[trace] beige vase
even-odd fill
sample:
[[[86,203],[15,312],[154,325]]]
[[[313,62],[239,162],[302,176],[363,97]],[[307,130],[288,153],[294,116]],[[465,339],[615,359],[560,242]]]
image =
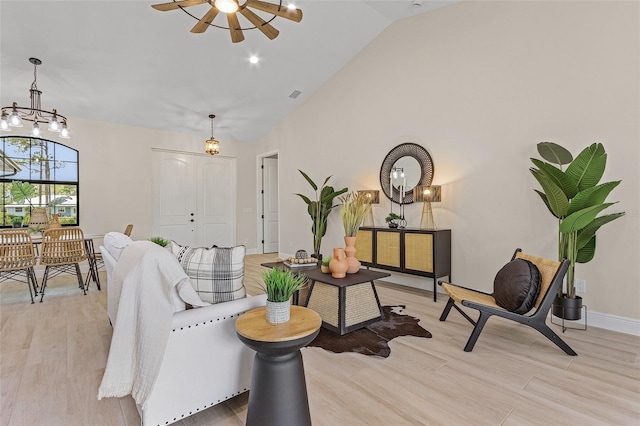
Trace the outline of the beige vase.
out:
[[[55,214],[51,216],[53,217],[52,218],[48,225],[47,229],[53,229],[60,228],[62,227],[60,222],[59,219],[59,214]]]
[[[333,248],[333,256],[329,264],[329,268],[331,272],[332,278],[345,278],[348,267],[348,264],[346,258],[343,248]]]
[[[347,273],[352,274],[357,273],[360,269],[361,263],[355,256],[356,250],[355,245],[356,241],[356,237],[349,237],[345,236],[344,239],[346,246],[344,250],[348,266]]]

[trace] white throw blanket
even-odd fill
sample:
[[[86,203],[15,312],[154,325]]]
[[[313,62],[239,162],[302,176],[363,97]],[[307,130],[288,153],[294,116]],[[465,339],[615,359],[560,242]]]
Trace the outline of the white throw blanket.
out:
[[[121,294],[116,296],[119,301],[115,314],[114,329],[107,363],[98,395],[98,399],[105,397],[120,397],[131,394],[138,405],[143,406],[155,383],[163,358],[172,324],[173,308],[170,297],[170,289],[175,286],[184,301],[195,306],[206,306],[210,304],[201,301],[191,286],[189,279],[175,257],[168,251],[156,244],[148,241],[136,241],[124,250],[114,269],[113,276],[114,291],[120,290]]]

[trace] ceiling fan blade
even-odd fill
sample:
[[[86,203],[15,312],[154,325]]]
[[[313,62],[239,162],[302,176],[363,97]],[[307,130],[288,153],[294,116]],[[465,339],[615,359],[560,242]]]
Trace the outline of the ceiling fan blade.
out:
[[[189,32],[196,33],[201,33],[205,32],[211,22],[212,22],[219,12],[218,8],[212,7],[198,22]]]
[[[240,9],[240,13],[246,18],[257,28],[263,33],[270,39],[273,40],[279,35],[279,31],[271,25],[265,22],[263,19],[247,8]]]
[[[164,3],[152,5],[153,8],[160,11],[168,11],[177,9],[180,7],[187,7],[204,3],[208,2],[205,0],[180,0],[182,1]]]
[[[297,22],[301,21],[303,14],[301,10],[299,9],[290,10],[286,7],[282,7],[278,5],[257,0],[248,0],[246,6],[266,12],[281,17]]]
[[[236,13],[228,13],[227,18],[232,41],[234,43],[240,42],[244,40],[244,36],[237,17]]]

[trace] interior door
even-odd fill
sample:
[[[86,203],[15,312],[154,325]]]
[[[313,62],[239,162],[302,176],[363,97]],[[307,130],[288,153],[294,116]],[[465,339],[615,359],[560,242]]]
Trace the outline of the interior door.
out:
[[[278,160],[276,156],[271,158],[263,158],[263,165],[262,169],[263,181],[262,207],[263,223],[263,253],[269,253],[278,252],[279,248],[279,222],[278,199]]]
[[[201,247],[209,247],[213,245],[228,247],[235,245],[236,163],[236,159],[167,151],[153,150],[153,220],[152,231],[154,235],[173,240],[180,244]]]
[[[197,228],[196,241],[198,246],[207,247],[214,245],[222,247],[231,247],[236,245],[235,231],[236,227],[235,221],[236,213],[235,208],[236,202],[235,198],[236,190],[236,163],[235,159],[210,156],[199,156],[197,166],[197,181],[198,191],[196,217]]]
[[[196,180],[196,166],[194,156],[184,153],[160,151],[152,151],[152,175],[154,192],[153,197],[153,219],[152,226],[153,234],[167,239],[174,240],[182,245],[195,245],[196,186],[194,184]]]

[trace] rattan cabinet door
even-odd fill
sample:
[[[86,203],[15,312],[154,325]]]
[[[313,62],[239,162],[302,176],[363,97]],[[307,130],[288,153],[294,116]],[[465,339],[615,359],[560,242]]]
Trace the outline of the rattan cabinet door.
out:
[[[399,232],[385,231],[378,230],[376,233],[376,264],[390,267],[401,268],[400,257],[400,239],[401,235]]]
[[[433,273],[434,269],[433,259],[434,255],[433,248],[433,234],[429,233],[414,233],[408,232],[404,234],[405,257],[405,269]]]
[[[355,256],[360,262],[371,263],[373,262],[373,230],[362,230],[362,229],[358,231],[356,241],[356,252]]]

